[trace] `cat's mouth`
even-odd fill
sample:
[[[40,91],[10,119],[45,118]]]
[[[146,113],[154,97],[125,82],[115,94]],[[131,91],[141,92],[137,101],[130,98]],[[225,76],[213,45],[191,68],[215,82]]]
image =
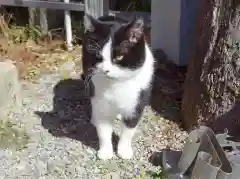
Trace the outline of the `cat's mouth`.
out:
[[[116,79],[114,77],[109,75],[105,73],[103,73],[104,77],[106,77],[108,79],[113,79],[111,80]]]
[[[117,77],[109,74],[110,73],[101,72],[103,77],[109,80],[114,80],[119,79]]]

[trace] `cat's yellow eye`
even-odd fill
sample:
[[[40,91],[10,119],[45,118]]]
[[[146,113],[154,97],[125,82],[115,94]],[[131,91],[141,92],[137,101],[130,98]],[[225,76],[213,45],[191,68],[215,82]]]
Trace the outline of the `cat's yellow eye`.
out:
[[[123,58],[123,56],[118,56],[115,58],[117,61],[121,61]]]

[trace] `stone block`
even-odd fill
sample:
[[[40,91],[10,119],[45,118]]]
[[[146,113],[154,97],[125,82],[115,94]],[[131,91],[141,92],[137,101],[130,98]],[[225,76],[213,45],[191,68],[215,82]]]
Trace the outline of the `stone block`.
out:
[[[19,108],[22,104],[21,91],[21,87],[20,85],[18,71],[16,67],[13,63],[13,62],[9,60],[7,61],[0,62],[0,110],[2,111],[7,109],[10,107],[19,106]]]

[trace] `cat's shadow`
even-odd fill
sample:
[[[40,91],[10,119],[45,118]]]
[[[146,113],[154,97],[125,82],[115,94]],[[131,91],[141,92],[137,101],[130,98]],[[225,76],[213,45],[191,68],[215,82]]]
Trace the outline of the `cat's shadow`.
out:
[[[77,79],[65,79],[67,80],[62,80],[57,83],[54,88],[53,93],[54,91],[53,104],[53,110],[49,112],[36,111],[35,114],[39,116],[42,122],[42,126],[50,132],[53,135],[57,137],[66,137],[74,139],[79,141],[83,144],[92,148],[98,151],[99,145],[97,134],[95,127],[91,124],[90,120],[91,116],[91,105],[90,98],[85,89],[83,80]],[[118,141],[118,136],[115,134],[113,134],[113,140],[114,150],[116,150],[116,145]]]

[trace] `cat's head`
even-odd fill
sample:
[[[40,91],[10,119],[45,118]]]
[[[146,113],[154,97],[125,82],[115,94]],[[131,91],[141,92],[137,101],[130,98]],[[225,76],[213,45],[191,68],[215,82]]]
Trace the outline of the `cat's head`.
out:
[[[87,43],[85,44],[85,48],[91,53],[95,55],[96,60],[94,65],[97,70],[103,73],[108,77],[116,79],[123,79],[130,78],[136,74],[142,66],[145,60],[145,50],[144,27],[144,22],[142,18],[136,18],[130,21],[126,21],[122,19],[111,16],[103,17],[97,20],[91,16],[87,15],[85,17],[85,28],[86,30],[85,35],[88,39]]]

